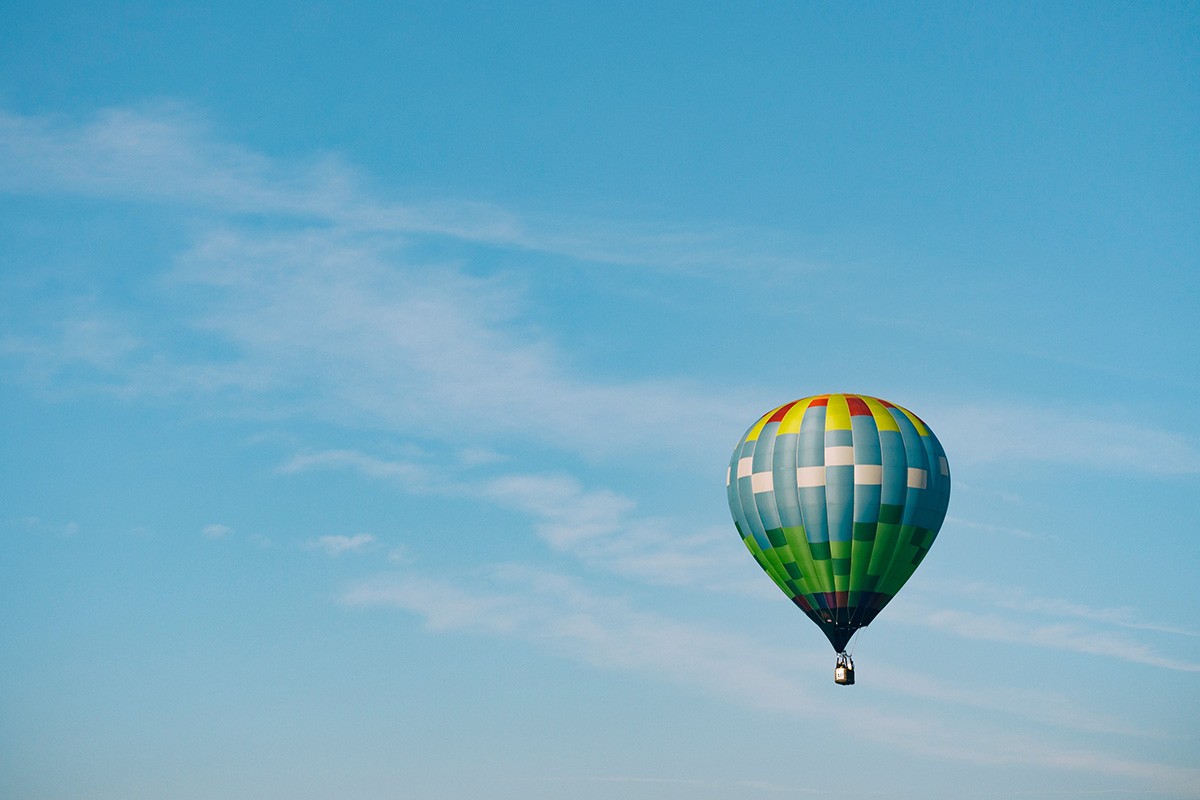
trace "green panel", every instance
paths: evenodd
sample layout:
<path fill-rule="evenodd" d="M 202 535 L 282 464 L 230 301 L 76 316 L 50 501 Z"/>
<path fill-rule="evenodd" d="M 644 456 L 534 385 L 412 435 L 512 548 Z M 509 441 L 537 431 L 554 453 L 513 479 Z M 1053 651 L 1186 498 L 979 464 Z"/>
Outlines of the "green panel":
<path fill-rule="evenodd" d="M 833 566 L 833 573 L 835 592 L 848 592 L 850 583 L 849 578 L 850 574 L 851 542 L 829 542 Z"/>
<path fill-rule="evenodd" d="M 787 540 L 782 529 L 776 528 L 768 529 L 765 532 L 771 545 L 776 548 L 787 545 Z"/>
<path fill-rule="evenodd" d="M 798 572 L 796 565 L 789 548 L 785 546 L 770 550 L 779 561 L 780 567 L 779 572 L 785 583 L 790 597 L 803 593 L 801 585 L 802 577 Z"/>
<path fill-rule="evenodd" d="M 856 607 L 860 605 L 862 593 L 870 590 L 874 580 L 869 579 L 868 568 L 875 543 L 873 540 L 854 540 L 852 544 L 852 553 L 850 579 L 850 592 L 847 603 L 852 607 Z"/>
<path fill-rule="evenodd" d="M 786 581 L 776 570 L 775 566 L 768 560 L 752 535 L 747 537 L 742 540 L 759 565 L 777 585 L 785 593 L 789 592 Z"/>
<path fill-rule="evenodd" d="M 901 522 L 903 513 L 904 505 L 886 504 L 880 505 L 879 519 L 879 523 L 898 524 Z"/>
<path fill-rule="evenodd" d="M 805 531 L 803 527 L 787 527 L 784 531 L 792 551 L 796 557 L 797 563 L 806 578 L 806 597 L 814 607 L 818 606 L 815 599 L 812 595 L 818 592 L 833 592 L 832 572 L 827 575 L 825 570 L 815 563 L 811 545 L 807 540 Z"/>
<path fill-rule="evenodd" d="M 913 525 L 901 526 L 899 543 L 887 568 L 880 581 L 880 590 L 891 595 L 897 593 L 914 571 L 912 560 L 917 550 L 914 540 L 923 535 L 921 529 Z"/>
<path fill-rule="evenodd" d="M 772 558 L 772 563 L 778 563 L 777 573 L 779 577 L 778 583 L 783 580 L 781 586 L 790 597 L 806 594 L 808 590 L 801 582 L 792 577 L 786 565 L 795 564 L 798 560 L 789 543 L 788 537 L 783 529 L 779 528 L 765 530 L 765 532 L 772 546 L 767 557 Z"/>
<path fill-rule="evenodd" d="M 901 537 L 901 526 L 897 524 L 885 524 L 881 522 L 876 528 L 876 537 L 867 573 L 878 578 L 884 574 L 899 544 Z"/>
<path fill-rule="evenodd" d="M 873 522 L 855 522 L 853 525 L 853 533 L 852 537 L 854 541 L 860 541 L 873 542 L 876 537 L 877 524 Z"/>
<path fill-rule="evenodd" d="M 790 592 L 791 590 L 786 577 L 786 572 L 783 566 L 783 563 L 775 549 L 771 548 L 763 552 L 764 558 L 772 565 L 774 578 L 785 592 Z"/>

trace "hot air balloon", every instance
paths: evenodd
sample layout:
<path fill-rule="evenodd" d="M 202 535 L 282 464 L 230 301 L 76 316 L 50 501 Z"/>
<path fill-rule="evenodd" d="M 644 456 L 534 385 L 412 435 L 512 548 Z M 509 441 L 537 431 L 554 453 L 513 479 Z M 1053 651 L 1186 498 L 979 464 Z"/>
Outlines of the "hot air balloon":
<path fill-rule="evenodd" d="M 923 421 L 903 407 L 866 395 L 840 393 L 812 396 L 774 408 L 752 425 L 735 448 L 727 475 L 728 500 L 736 528 L 753 557 L 774 582 L 825 634 L 837 654 L 834 679 L 840 684 L 854 684 L 854 666 L 845 648 L 856 630 L 870 624 L 916 570 L 931 546 L 947 512 L 950 490 L 949 466 L 941 444 Z"/>

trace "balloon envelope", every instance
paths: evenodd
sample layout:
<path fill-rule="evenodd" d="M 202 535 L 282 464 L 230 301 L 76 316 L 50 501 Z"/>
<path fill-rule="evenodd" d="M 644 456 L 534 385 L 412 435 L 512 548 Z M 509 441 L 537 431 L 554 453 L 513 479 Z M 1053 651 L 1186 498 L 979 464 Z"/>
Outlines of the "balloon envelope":
<path fill-rule="evenodd" d="M 841 652 L 857 629 L 869 624 L 911 576 L 928 551 L 944 519 L 949 502 L 950 476 L 945 452 L 931 430 L 909 410 L 877 398 L 853 394 L 825 394 L 798 400 L 768 411 L 746 432 L 733 454 L 727 477 L 728 499 L 734 522 L 746 547 L 779 588 L 821 628 L 836 651 Z"/>

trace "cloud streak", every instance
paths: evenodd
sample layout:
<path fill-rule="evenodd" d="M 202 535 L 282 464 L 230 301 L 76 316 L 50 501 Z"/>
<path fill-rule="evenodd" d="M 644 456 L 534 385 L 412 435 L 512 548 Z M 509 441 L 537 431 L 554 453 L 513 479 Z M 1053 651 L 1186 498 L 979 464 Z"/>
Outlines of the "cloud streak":
<path fill-rule="evenodd" d="M 1077 404 L 1071 404 L 1069 413 L 1059 410 L 1058 404 L 1049 407 L 1012 404 L 961 403 L 953 406 L 930 404 L 929 419 L 947 449 L 953 448 L 956 460 L 973 463 L 999 462 L 1065 464 L 1096 469 L 1164 475 L 1200 473 L 1200 446 L 1184 435 L 1135 423 L 1101 411 L 1089 411 Z"/>
<path fill-rule="evenodd" d="M 606 488 L 587 488 L 577 479 L 565 474 L 504 473 L 487 477 L 466 475 L 451 479 L 452 470 L 444 465 L 384 459 L 355 450 L 312 451 L 291 457 L 279 470 L 287 474 L 317 469 L 346 469 L 373 479 L 390 481 L 406 492 L 442 494 L 472 501 L 480 501 L 527 515 L 536 536 L 554 551 L 571 555 L 589 567 L 654 585 L 702 587 L 711 590 L 773 596 L 773 589 L 764 581 L 743 582 L 730 578 L 729 562 L 744 563 L 743 547 L 728 526 L 696 526 L 669 517 L 640 515 L 635 500 Z"/>
<path fill-rule="evenodd" d="M 1183 672 L 1200 673 L 1200 664 L 1164 656 L 1152 647 L 1125 634 L 1091 629 L 1067 622 L 1037 623 L 995 613 L 968 611 L 955 608 L 941 608 L 908 602 L 903 608 L 890 613 L 889 622 L 921 625 L 968 639 L 1026 645 L 1106 657 Z"/>
<path fill-rule="evenodd" d="M 201 528 L 201 533 L 205 538 L 214 539 L 222 539 L 233 533 L 233 528 L 223 524 L 214 523 L 205 525 Z"/>
<path fill-rule="evenodd" d="M 1184 791 L 1200 789 L 1200 770 L 1137 761 L 1083 748 L 1062 747 L 1024 732 L 967 731 L 928 709 L 918 713 L 894 713 L 870 707 L 832 707 L 803 688 L 791 673 L 784 675 L 775 665 L 788 664 L 790 669 L 818 670 L 829 666 L 796 651 L 768 649 L 748 636 L 713 631 L 700 625 L 636 610 L 627 601 L 596 594 L 573 578 L 515 565 L 502 565 L 476 576 L 477 592 L 468 592 L 447 581 L 405 574 L 384 575 L 352 585 L 340 597 L 345 606 L 362 609 L 392 608 L 418 615 L 432 631 L 462 631 L 523 639 L 562 657 L 608 668 L 643 672 L 733 702 L 831 726 L 846 735 L 884 742 L 905 751 L 979 764 L 1007 764 L 1044 767 L 1142 781 L 1146 785 Z M 1089 730 L 1138 734 L 1114 721 L 1085 714 L 1071 717 L 1069 713 L 1045 717 L 1053 723 L 1071 722 Z M 980 700 L 961 692 L 946 693 L 925 682 L 911 694 L 944 703 L 980 706 Z M 997 711 L 1013 711 L 998 699 L 982 701 Z M 901 686 L 906 679 L 895 674 L 893 682 Z M 1024 701 L 1046 700 L 1025 696 Z"/>
<path fill-rule="evenodd" d="M 314 417 L 341 424 L 448 437 L 467 447 L 474 436 L 536 442 L 591 458 L 608 458 L 636 447 L 639 452 L 720 458 L 761 405 L 752 391 L 717 390 L 675 375 L 600 380 L 584 375 L 555 341 L 529 321 L 520 287 L 505 277 L 483 277 L 418 254 L 412 241 L 431 238 L 475 247 L 553 253 L 574 262 L 635 263 L 663 267 L 797 261 L 752 249 L 763 237 L 586 222 L 534 224 L 506 210 L 471 202 L 395 203 L 371 195 L 353 170 L 335 158 L 286 162 L 223 141 L 196 115 L 176 105 L 105 110 L 86 122 L 0 114 L 0 188 L 11 193 L 77 195 L 155 203 L 203 213 L 192 224 L 196 239 L 160 286 L 166 330 L 155 330 L 109 308 L 72 310 L 53 335 L 11 335 L 0 341 L 0 351 L 20 363 L 26 378 L 48 388 L 74 384 L 127 397 L 201 397 L 210 409 L 216 396 L 227 413 Z M 935 427 L 960 458 L 982 462 L 1040 460 L 1147 473 L 1200 473 L 1200 447 L 1178 434 L 1106 418 L 1011 406 L 959 404 L 939 410 Z M 174 342 L 199 336 L 223 356 L 200 359 Z"/>
<path fill-rule="evenodd" d="M 1200 638 L 1200 631 L 1149 619 L 1149 615 L 1127 606 L 1117 607 L 1095 607 L 1064 599 L 1032 596 L 1019 587 L 998 586 L 980 582 L 968 582 L 943 586 L 944 590 L 957 594 L 983 599 L 996 607 L 1031 614 L 1038 614 L 1096 622 L 1128 629 L 1150 631 L 1196 638 Z"/>
<path fill-rule="evenodd" d="M 162 103 L 135 108 L 109 108 L 83 124 L 59 117 L 27 117 L 0 111 L 0 190 L 34 194 L 65 193 L 117 199 L 148 200 L 238 214 L 264 214 L 312 220 L 355 234 L 416 235 L 440 237 L 490 246 L 558 254 L 580 261 L 679 268 L 755 269 L 803 266 L 796 259 L 751 244 L 764 238 L 763 232 L 675 227 L 598 221 L 578 222 L 522 217 L 493 205 L 471 201 L 388 202 L 369 195 L 353 168 L 332 155 L 309 161 L 281 162 L 220 139 L 203 118 L 180 104 Z"/>
<path fill-rule="evenodd" d="M 327 535 L 314 538 L 305 542 L 305 548 L 319 550 L 334 558 L 347 553 L 362 553 L 376 542 L 375 537 L 370 534 L 356 534 L 354 535 Z"/>
<path fill-rule="evenodd" d="M 284 467 L 285 471 L 330 467 L 354 469 L 371 478 L 392 479 L 408 491 L 441 491 L 488 502 L 529 515 L 534 533 L 553 550 L 572 555 L 590 567 L 653 585 L 687 586 L 712 591 L 775 597 L 767 581 L 731 581 L 730 562 L 744 556 L 724 526 L 695 530 L 673 519 L 638 516 L 634 500 L 604 488 L 590 489 L 567 475 L 514 473 L 453 484 L 431 468 L 380 459 L 348 450 L 298 455 Z M 1134 608 L 1097 608 L 1059 598 L 1035 597 L 1020 587 L 1002 587 L 977 582 L 944 584 L 940 591 L 986 604 L 986 611 L 964 609 L 959 601 L 943 607 L 910 603 L 889 613 L 889 620 L 933 628 L 963 638 L 1066 650 L 1186 672 L 1200 671 L 1200 664 L 1165 656 L 1124 633 L 1082 627 L 1079 622 L 1197 638 L 1200 634 L 1190 629 L 1147 619 Z"/>

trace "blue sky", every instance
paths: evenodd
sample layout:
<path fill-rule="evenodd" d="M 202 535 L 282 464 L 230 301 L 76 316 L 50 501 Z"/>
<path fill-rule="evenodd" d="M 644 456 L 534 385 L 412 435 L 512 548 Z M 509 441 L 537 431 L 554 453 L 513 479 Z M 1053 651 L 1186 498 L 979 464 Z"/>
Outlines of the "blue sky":
<path fill-rule="evenodd" d="M 871 4 L 831 10 L 804 4 L 215 4 L 211 5 L 15 3 L 0 11 L 0 641 L 0 795 L 24 800 L 302 798 L 804 798 L 839 792 L 882 798 L 1200 797 L 1200 673 L 1198 341 L 1200 213 L 1200 15 L 1195 4 Z M 725 505 L 724 472 L 733 445 L 761 412 L 791 399 L 832 390 L 876 394 L 920 413 L 946 446 L 955 482 L 947 524 L 922 568 L 855 646 L 859 685 L 835 687 L 828 642 L 763 576 L 738 540 Z"/>

